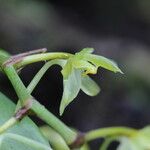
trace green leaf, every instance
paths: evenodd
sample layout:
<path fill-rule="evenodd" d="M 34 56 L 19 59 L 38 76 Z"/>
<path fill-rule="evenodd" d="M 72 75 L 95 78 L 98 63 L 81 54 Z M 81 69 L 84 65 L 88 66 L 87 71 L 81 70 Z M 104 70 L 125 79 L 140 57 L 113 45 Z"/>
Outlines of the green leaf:
<path fill-rule="evenodd" d="M 81 90 L 85 93 L 90 96 L 94 96 L 98 94 L 100 92 L 100 88 L 96 82 L 91 78 L 87 75 L 82 77 L 81 86 Z"/>
<path fill-rule="evenodd" d="M 118 72 L 123 73 L 119 68 L 115 62 L 109 59 L 102 56 L 95 55 L 91 54 L 87 54 L 84 56 L 84 60 L 89 61 L 98 67 L 102 67 L 109 70 L 114 72 Z"/>
<path fill-rule="evenodd" d="M 24 118 L 24 119 L 9 129 L 5 132 L 1 134 L 0 135 L 0 149 L 3 150 L 51 150 L 51 149 L 48 142 L 42 135 L 38 128 L 34 123 L 32 120 L 27 117 Z M 15 105 L 5 96 L 1 93 L 0 94 L 0 125 L 1 125 L 13 116 L 15 109 Z"/>
<path fill-rule="evenodd" d="M 64 89 L 62 98 L 60 106 L 60 115 L 62 115 L 64 111 L 64 110 L 69 103 L 72 102 L 79 92 L 81 87 L 81 71 L 76 69 L 73 69 L 71 73 L 71 75 L 70 73 L 67 79 L 65 78 L 64 77 L 63 83 Z"/>

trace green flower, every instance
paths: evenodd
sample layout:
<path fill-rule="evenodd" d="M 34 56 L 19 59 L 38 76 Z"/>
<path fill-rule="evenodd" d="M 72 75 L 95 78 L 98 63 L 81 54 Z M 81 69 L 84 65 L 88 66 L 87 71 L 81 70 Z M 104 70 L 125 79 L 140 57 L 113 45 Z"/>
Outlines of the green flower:
<path fill-rule="evenodd" d="M 92 52 L 95 50 L 92 48 L 84 48 L 83 50 L 70 57 L 67 61 L 63 68 L 61 72 L 63 76 L 63 82 L 64 90 L 60 106 L 60 115 L 62 115 L 64 111 L 64 110 L 69 103 L 72 102 L 77 95 L 79 93 L 80 89 L 87 94 L 91 96 L 94 96 L 98 94 L 100 90 L 99 86 L 87 75 L 90 74 L 96 74 L 99 67 L 101 67 L 114 72 L 118 72 L 122 73 L 122 72 L 119 68 L 115 62 L 102 56 L 100 56 L 92 54 Z"/>

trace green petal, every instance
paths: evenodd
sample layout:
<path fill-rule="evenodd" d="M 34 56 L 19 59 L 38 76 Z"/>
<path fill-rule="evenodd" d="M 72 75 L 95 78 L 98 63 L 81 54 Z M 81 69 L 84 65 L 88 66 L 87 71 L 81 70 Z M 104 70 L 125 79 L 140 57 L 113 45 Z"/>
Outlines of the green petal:
<path fill-rule="evenodd" d="M 66 78 L 64 78 L 63 83 L 64 89 L 62 98 L 60 106 L 60 115 L 62 115 L 67 105 L 71 102 L 72 102 L 79 92 L 81 87 L 81 71 L 79 70 L 73 69 L 73 70 L 66 80 Z"/>
<path fill-rule="evenodd" d="M 84 58 L 84 60 L 90 61 L 90 62 L 99 67 L 102 67 L 106 69 L 114 72 L 118 72 L 123 73 L 119 68 L 117 64 L 113 61 L 109 59 L 102 56 L 95 55 L 91 54 L 86 54 Z"/>
<path fill-rule="evenodd" d="M 75 53 L 74 58 L 80 60 L 82 60 L 83 59 L 85 54 L 89 54 L 93 53 L 94 49 L 92 48 L 85 48 L 83 49 L 79 52 Z"/>
<path fill-rule="evenodd" d="M 82 76 L 81 86 L 81 90 L 85 93 L 90 96 L 94 96 L 98 94 L 100 92 L 100 88 L 96 82 L 91 78 L 87 75 L 83 77 Z"/>
<path fill-rule="evenodd" d="M 61 72 L 63 76 L 64 80 L 65 78 L 66 80 L 71 73 L 73 68 L 72 65 L 72 58 L 69 58 L 67 62 L 63 68 Z"/>

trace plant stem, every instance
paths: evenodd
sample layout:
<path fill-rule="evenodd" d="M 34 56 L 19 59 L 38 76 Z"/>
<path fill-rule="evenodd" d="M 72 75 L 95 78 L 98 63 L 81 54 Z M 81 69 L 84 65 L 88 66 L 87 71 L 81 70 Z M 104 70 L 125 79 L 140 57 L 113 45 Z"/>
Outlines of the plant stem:
<path fill-rule="evenodd" d="M 30 98 L 31 98 L 31 97 L 29 93 L 26 89 L 26 88 L 21 80 L 18 75 L 15 69 L 12 65 L 4 65 L 5 62 L 10 59 L 10 55 L 5 52 L 2 51 L 0 54 L 0 69 L 1 67 L 9 79 L 13 86 L 22 104 L 23 105 L 24 105 L 26 101 Z"/>
<path fill-rule="evenodd" d="M 130 128 L 126 127 L 110 127 L 106 128 L 98 129 L 90 131 L 85 134 L 85 140 L 88 141 L 94 140 L 98 138 L 103 138 L 109 136 L 127 136 L 129 137 L 137 133 L 137 130 L 135 129 Z"/>
<path fill-rule="evenodd" d="M 64 124 L 51 113 L 43 106 L 39 103 L 36 101 L 35 100 L 31 109 L 35 112 L 38 117 L 43 120 L 47 123 L 63 136 L 66 141 L 68 141 L 69 144 L 71 144 L 74 140 L 77 134 L 74 132 Z M 58 60 L 56 59 L 46 63 L 38 72 L 33 79 L 27 88 L 27 89 L 30 93 L 34 90 L 35 86 L 39 83 L 40 80 L 47 70 L 48 68 L 55 64 L 62 65 L 60 66 L 64 65 L 64 60 Z M 34 108 L 37 106 L 39 108 Z M 53 122 L 53 126 L 52 124 Z M 70 141 L 72 142 L 69 142 Z"/>
<path fill-rule="evenodd" d="M 52 60 L 44 64 L 44 66 L 39 70 L 30 83 L 27 88 L 28 92 L 31 94 L 41 79 L 46 72 L 52 65 L 56 64 L 62 66 L 64 65 L 65 61 L 66 60 L 54 59 L 56 60 Z M 16 107 L 16 112 L 21 106 L 19 99 Z"/>
<path fill-rule="evenodd" d="M 116 137 L 106 137 L 99 150 L 107 150 L 109 146 L 112 142 L 116 140 Z"/>
<path fill-rule="evenodd" d="M 65 140 L 66 140 L 67 144 L 71 144 L 75 139 L 77 135 L 77 133 L 73 131 L 58 119 L 43 106 L 39 103 L 36 101 L 35 100 L 32 106 L 31 110 L 33 110 L 38 117 L 47 123 L 52 127 L 59 133 L 60 133 Z M 39 71 L 35 76 L 27 88 L 27 90 L 31 93 L 42 77 L 49 67 L 55 64 L 63 65 L 64 64 L 64 60 L 57 60 L 57 59 L 46 63 Z"/>
<path fill-rule="evenodd" d="M 27 89 L 31 94 L 32 92 L 43 76 L 50 67 L 55 64 L 62 66 L 64 65 L 65 61 L 66 60 L 54 59 L 56 60 L 52 60 L 46 63 L 38 72 L 32 80 L 28 86 Z"/>
<path fill-rule="evenodd" d="M 71 144 L 76 138 L 77 137 L 77 133 L 73 131 L 63 123 L 56 117 L 51 113 L 42 105 L 38 102 L 34 100 L 31 108 L 35 113 L 40 118 L 48 124 L 53 128 L 59 133 L 60 133 L 67 143 L 67 144 Z M 24 106 L 26 101 L 31 98 L 32 98 L 29 91 L 26 88 L 18 75 L 14 67 L 13 66 L 8 64 L 8 65 L 3 66 L 3 69 L 6 74 L 11 82 L 18 96 L 22 106 Z M 45 54 L 37 54 L 30 56 L 23 57 L 22 65 L 28 64 L 39 61 L 60 58 L 67 58 L 71 55 L 70 54 L 64 53 L 49 53 Z M 2 66 L 4 62 L 3 63 L 2 61 L 0 65 Z M 5 58 L 4 60 L 6 61 Z"/>
<path fill-rule="evenodd" d="M 77 133 L 76 132 L 72 130 L 68 127 L 61 121 L 50 112 L 42 105 L 37 101 L 35 100 L 34 99 L 33 104 L 31 109 L 34 113 L 35 112 L 36 115 L 45 122 L 58 132 L 65 140 L 68 145 L 72 144 L 75 140 L 77 136 Z"/>
<path fill-rule="evenodd" d="M 73 55 L 69 53 L 58 52 L 54 53 L 56 52 L 51 53 L 53 52 L 49 53 L 51 52 L 47 53 L 35 54 L 23 57 L 22 60 L 14 65 L 16 68 L 20 68 L 26 65 L 31 64 L 36 62 L 45 61 L 51 60 L 54 59 L 66 59 L 70 57 L 71 56 Z"/>
<path fill-rule="evenodd" d="M 27 90 L 20 78 L 17 73 L 14 67 L 12 66 L 5 66 L 7 67 L 3 67 L 5 68 L 3 69 L 9 79 L 13 86 L 17 94 L 22 106 L 25 105 L 28 99 L 32 98 L 32 97 L 28 91 Z"/>

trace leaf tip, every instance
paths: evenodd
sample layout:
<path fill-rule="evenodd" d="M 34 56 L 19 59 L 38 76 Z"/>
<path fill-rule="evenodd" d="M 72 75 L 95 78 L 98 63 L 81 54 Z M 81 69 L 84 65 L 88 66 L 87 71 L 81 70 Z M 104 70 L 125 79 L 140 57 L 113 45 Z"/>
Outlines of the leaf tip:
<path fill-rule="evenodd" d="M 59 111 L 59 115 L 62 116 L 66 107 L 65 105 L 61 104 L 60 107 Z"/>
<path fill-rule="evenodd" d="M 122 73 L 120 74 L 124 74 L 120 68 L 118 66 L 117 72 Z"/>
<path fill-rule="evenodd" d="M 115 67 L 114 71 L 115 73 L 119 73 L 124 74 L 122 71 L 114 61 L 114 67 Z"/>

